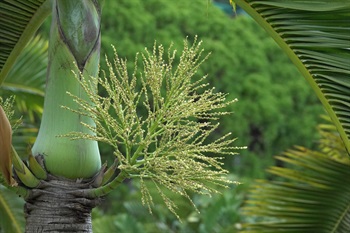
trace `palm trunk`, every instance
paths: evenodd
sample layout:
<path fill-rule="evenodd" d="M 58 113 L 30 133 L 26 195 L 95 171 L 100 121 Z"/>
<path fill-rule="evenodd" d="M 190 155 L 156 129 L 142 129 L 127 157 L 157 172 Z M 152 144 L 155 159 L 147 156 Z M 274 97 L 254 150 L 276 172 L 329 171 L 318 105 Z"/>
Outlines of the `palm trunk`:
<path fill-rule="evenodd" d="M 100 7 L 97 0 L 53 0 L 49 52 L 49 63 L 47 73 L 47 80 L 43 116 L 38 136 L 32 150 L 33 155 L 43 157 L 43 164 L 49 175 L 39 186 L 31 190 L 30 196 L 26 201 L 25 209 L 26 217 L 26 232 L 92 232 L 91 219 L 91 210 L 98 203 L 98 199 L 90 199 L 83 196 L 78 196 L 79 191 L 90 188 L 93 182 L 92 178 L 97 174 L 101 167 L 100 155 L 96 141 L 86 140 L 71 140 L 67 138 L 56 136 L 76 131 L 87 133 L 87 129 L 79 123 L 82 121 L 93 126 L 94 122 L 87 117 L 61 108 L 65 106 L 77 111 L 78 105 L 68 96 L 67 91 L 83 99 L 87 99 L 72 71 L 85 77 L 96 76 L 98 69 L 100 50 Z"/>
<path fill-rule="evenodd" d="M 39 188 L 32 190 L 32 194 L 27 200 L 25 205 L 26 227 L 25 232 L 28 233 L 51 232 L 92 232 L 91 215 L 91 211 L 98 203 L 100 199 L 91 199 L 75 195 L 81 190 L 91 188 L 91 182 L 87 181 L 77 182 L 52 176 L 45 180 Z"/>

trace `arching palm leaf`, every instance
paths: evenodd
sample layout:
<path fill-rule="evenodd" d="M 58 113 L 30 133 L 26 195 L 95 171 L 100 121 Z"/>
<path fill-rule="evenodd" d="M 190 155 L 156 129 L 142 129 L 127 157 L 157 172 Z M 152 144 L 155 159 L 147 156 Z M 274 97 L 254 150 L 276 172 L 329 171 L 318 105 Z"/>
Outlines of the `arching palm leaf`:
<path fill-rule="evenodd" d="M 37 118 L 40 117 L 43 111 L 45 78 L 47 66 L 47 57 L 48 41 L 45 40 L 37 36 L 32 39 L 24 49 L 14 64 L 6 80 L 0 88 L 0 95 L 4 97 L 16 96 L 14 108 L 18 118 L 22 117 L 23 124 L 15 131 L 12 140 L 14 146 L 19 155 L 24 156 L 29 156 L 29 146 L 33 144 L 35 140 L 35 136 L 38 131 Z"/>
<path fill-rule="evenodd" d="M 258 22 L 274 39 L 287 54 L 307 80 L 314 90 L 329 114 L 333 122 L 336 126 L 343 140 L 348 152 L 350 151 L 350 67 L 350 1 L 346 0 L 339 0 L 335 1 L 323 0 L 314 1 L 296 0 L 285 1 L 275 0 L 264 1 L 260 0 L 233 0 Z"/>
<path fill-rule="evenodd" d="M 346 154 L 340 159 L 330 157 L 322 153 L 316 151 L 312 151 L 302 148 L 289 151 L 282 157 L 277 158 L 293 166 L 290 168 L 273 167 L 268 171 L 280 177 L 286 178 L 286 181 L 259 181 L 252 189 L 248 204 L 244 209 L 245 215 L 255 219 L 253 223 L 245 224 L 243 232 L 246 233 L 294 232 L 303 233 L 345 233 L 349 232 L 350 226 L 350 188 L 348 184 L 350 177 L 350 161 Z"/>
<path fill-rule="evenodd" d="M 44 95 L 45 81 L 47 65 L 47 59 L 48 41 L 44 40 L 37 36 L 31 40 L 17 59 L 8 75 L 8 79 L 3 84 L 0 88 L 0 92 L 2 96 L 7 96 L 16 95 L 16 106 L 21 114 L 27 116 L 33 123 L 34 114 L 35 112 L 41 114 L 43 110 Z"/>
<path fill-rule="evenodd" d="M 23 199 L 19 198 L 20 197 L 15 198 L 13 197 L 13 193 L 0 184 L 0 232 L 20 233 L 24 231 L 24 219 L 23 206 L 24 202 Z M 1 180 L 1 176 L 0 174 L 0 178 Z"/>
<path fill-rule="evenodd" d="M 1 0 L 0 3 L 0 44 L 0 86 L 7 76 L 12 66 L 20 53 L 42 23 L 51 12 L 51 0 L 35 0 L 31 1 L 23 0 Z"/>
<path fill-rule="evenodd" d="M 343 156 L 347 154 L 347 153 L 346 149 L 343 144 L 342 140 L 340 140 L 339 136 L 340 135 L 335 132 L 337 131 L 334 125 L 331 124 L 331 120 L 327 115 L 326 117 L 325 115 L 321 117 L 328 122 L 327 123 L 318 125 L 318 131 L 321 136 L 319 143 L 320 147 L 320 152 L 329 156 L 335 159 L 339 159 L 342 160 L 347 159 L 349 158 Z"/>

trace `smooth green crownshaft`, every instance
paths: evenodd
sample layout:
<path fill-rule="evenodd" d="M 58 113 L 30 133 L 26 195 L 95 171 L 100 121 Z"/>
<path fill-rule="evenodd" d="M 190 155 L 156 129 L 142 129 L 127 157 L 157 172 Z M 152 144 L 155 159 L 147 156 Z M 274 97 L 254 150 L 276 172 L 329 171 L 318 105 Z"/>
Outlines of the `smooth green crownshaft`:
<path fill-rule="evenodd" d="M 62 106 L 77 110 L 79 107 L 66 92 L 69 92 L 85 100 L 89 99 L 88 98 L 74 75 L 80 73 L 87 79 L 97 76 L 100 52 L 100 19 L 101 13 L 98 1 L 90 0 L 57 0 L 53 2 L 52 15 L 53 15 L 50 35 L 49 56 L 49 61 L 47 73 L 47 81 L 44 106 L 44 112 L 38 136 L 32 150 L 33 156 L 43 155 L 44 157 L 46 168 L 51 174 L 73 179 L 78 178 L 86 178 L 91 177 L 98 172 L 101 166 L 100 156 L 98 148 L 97 142 L 89 140 L 71 140 L 67 138 L 58 136 L 74 131 L 75 132 L 91 133 L 88 129 L 82 126 L 79 122 L 84 122 L 94 126 L 94 123 L 91 118 L 63 109 Z"/>

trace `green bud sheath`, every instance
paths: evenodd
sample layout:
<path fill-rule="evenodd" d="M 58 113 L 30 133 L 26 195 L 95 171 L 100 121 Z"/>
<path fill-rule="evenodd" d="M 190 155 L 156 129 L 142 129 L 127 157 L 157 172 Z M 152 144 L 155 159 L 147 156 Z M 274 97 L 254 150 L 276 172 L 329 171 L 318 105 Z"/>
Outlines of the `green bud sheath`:
<path fill-rule="evenodd" d="M 97 142 L 89 140 L 71 140 L 67 138 L 56 136 L 74 132 L 92 133 L 80 124 L 81 121 L 94 126 L 92 119 L 64 109 L 60 106 L 66 106 L 72 109 L 77 109 L 78 106 L 66 92 L 69 92 L 83 99 L 88 99 L 81 87 L 72 71 L 79 75 L 80 71 L 86 78 L 97 77 L 100 52 L 100 8 L 97 1 L 87 0 L 56 0 L 53 4 L 53 14 L 50 37 L 49 54 L 49 61 L 47 73 L 47 80 L 43 116 L 38 136 L 32 150 L 34 156 L 41 154 L 44 158 L 47 171 L 51 174 L 73 179 L 78 178 L 87 178 L 91 177 L 97 173 L 101 166 L 101 162 Z"/>

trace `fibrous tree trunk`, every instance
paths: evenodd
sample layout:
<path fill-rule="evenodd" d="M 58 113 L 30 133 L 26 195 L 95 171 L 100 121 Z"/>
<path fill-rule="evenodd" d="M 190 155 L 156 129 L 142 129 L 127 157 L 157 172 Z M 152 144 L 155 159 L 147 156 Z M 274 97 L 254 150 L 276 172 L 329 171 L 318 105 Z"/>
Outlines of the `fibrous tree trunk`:
<path fill-rule="evenodd" d="M 97 198 L 93 199 L 79 195 L 83 189 L 87 189 L 91 188 L 93 180 L 77 180 L 77 181 L 60 178 L 49 175 L 47 180 L 42 182 L 38 188 L 32 190 L 30 197 L 26 201 L 25 208 L 26 226 L 25 233 L 52 232 L 92 232 L 91 215 L 91 210 L 98 204 L 100 199 Z"/>

